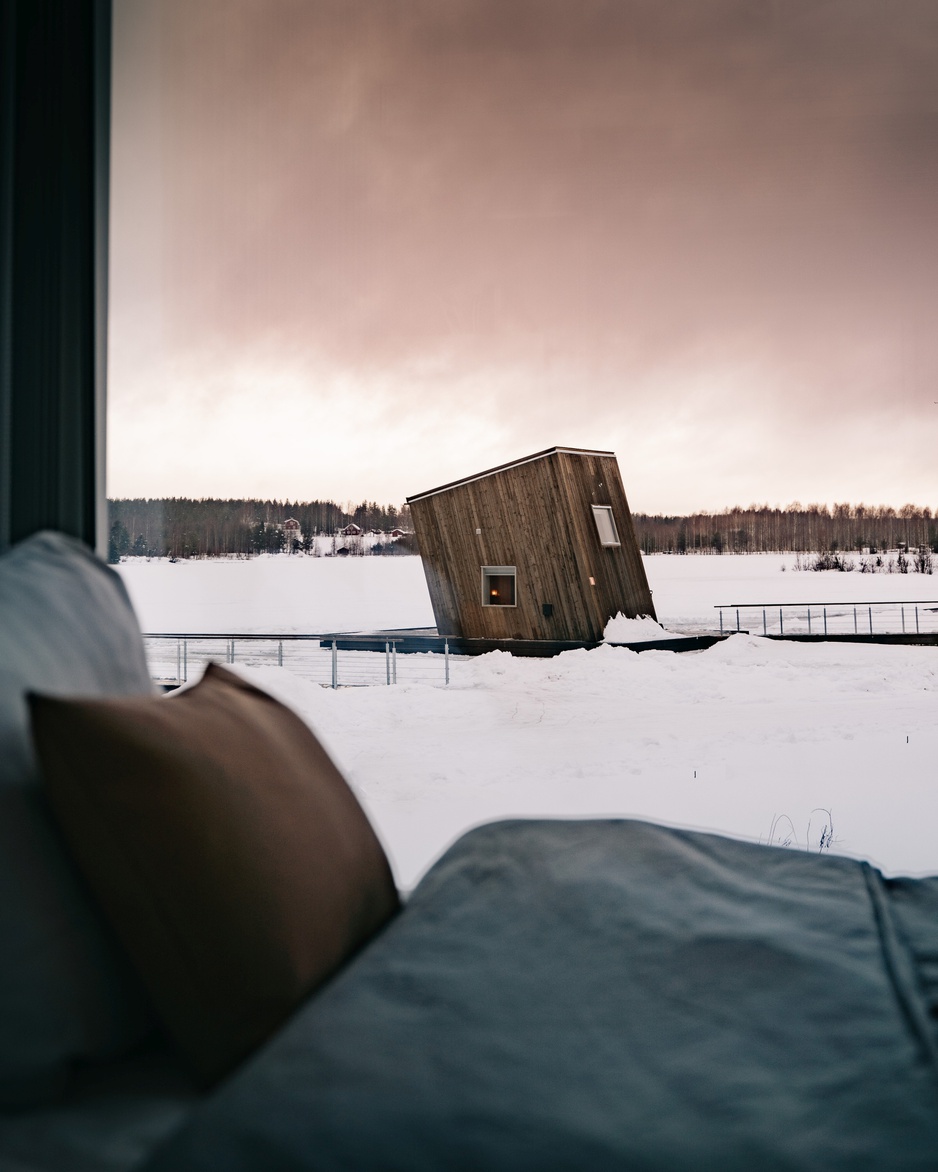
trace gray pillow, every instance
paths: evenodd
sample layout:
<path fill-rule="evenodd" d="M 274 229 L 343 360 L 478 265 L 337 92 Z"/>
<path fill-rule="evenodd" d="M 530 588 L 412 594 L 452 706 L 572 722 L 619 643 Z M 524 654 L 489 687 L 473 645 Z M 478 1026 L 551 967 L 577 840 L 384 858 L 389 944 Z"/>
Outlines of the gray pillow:
<path fill-rule="evenodd" d="M 65 852 L 43 804 L 30 737 L 25 692 L 36 691 L 60 695 L 138 695 L 153 692 L 139 630 L 123 581 L 78 542 L 58 534 L 42 532 L 0 557 L 0 942 L 0 1106 L 22 1106 L 48 1099 L 63 1089 L 73 1062 L 108 1058 L 128 1050 L 153 1028 L 147 1001 Z"/>

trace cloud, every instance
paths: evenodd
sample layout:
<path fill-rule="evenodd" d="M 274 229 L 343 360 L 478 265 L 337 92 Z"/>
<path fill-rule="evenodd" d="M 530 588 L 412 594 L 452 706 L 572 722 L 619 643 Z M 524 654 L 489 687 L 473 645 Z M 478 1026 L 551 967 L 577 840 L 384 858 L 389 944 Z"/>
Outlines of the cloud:
<path fill-rule="evenodd" d="M 400 420 L 401 434 L 423 437 L 417 466 L 445 481 L 464 469 L 441 469 L 452 450 L 440 416 L 480 437 L 482 465 L 529 450 L 594 430 L 625 436 L 640 419 L 649 481 L 662 500 L 712 499 L 726 482 L 696 457 L 719 400 L 725 430 L 751 419 L 726 454 L 760 500 L 768 476 L 804 499 L 813 465 L 796 453 L 825 446 L 841 499 L 861 491 L 855 463 L 835 453 L 835 437 L 849 433 L 863 448 L 881 443 L 881 423 L 916 436 L 938 374 L 931 308 L 938 293 L 938 221 L 934 209 L 938 9 L 915 0 L 896 10 L 872 0 L 786 2 L 495 0 L 316 1 L 132 0 L 116 14 L 117 59 L 129 62 L 116 73 L 112 242 L 112 391 L 118 403 L 145 400 L 141 370 L 164 361 L 178 369 L 255 371 L 263 348 L 269 384 L 296 367 L 318 372 L 290 394 L 319 419 L 343 386 L 356 444 L 381 448 L 380 419 Z M 232 405 L 234 392 L 213 376 L 178 400 L 180 413 L 206 393 Z M 655 473 L 654 452 L 682 452 L 668 489 Z M 742 443 L 758 444 L 757 460 L 735 456 Z M 806 429 L 801 444 L 790 442 L 791 419 Z M 674 419 L 695 421 L 677 435 Z"/>

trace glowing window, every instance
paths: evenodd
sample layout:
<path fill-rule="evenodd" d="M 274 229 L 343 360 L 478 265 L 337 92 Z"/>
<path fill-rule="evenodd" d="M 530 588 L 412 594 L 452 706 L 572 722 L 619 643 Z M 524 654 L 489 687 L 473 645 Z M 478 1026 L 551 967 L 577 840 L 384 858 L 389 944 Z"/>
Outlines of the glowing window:
<path fill-rule="evenodd" d="M 516 568 L 512 566 L 489 566 L 482 568 L 482 605 L 487 606 L 516 606 Z"/>
<path fill-rule="evenodd" d="M 601 544 L 605 546 L 618 546 L 620 543 L 611 507 L 593 505 L 592 510 Z"/>

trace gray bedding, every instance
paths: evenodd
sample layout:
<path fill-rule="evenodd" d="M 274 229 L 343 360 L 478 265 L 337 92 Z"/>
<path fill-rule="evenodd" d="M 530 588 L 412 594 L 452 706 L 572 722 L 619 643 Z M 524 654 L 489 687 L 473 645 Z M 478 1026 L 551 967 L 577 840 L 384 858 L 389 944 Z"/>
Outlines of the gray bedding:
<path fill-rule="evenodd" d="M 129 1172 L 176 1129 L 199 1098 L 192 1079 L 184 1073 L 177 1057 L 155 1040 L 135 1054 L 118 1061 L 87 1067 L 76 1073 L 66 1094 L 57 1101 L 11 1113 L 0 1113 L 0 1169 L 4 1172 Z"/>
<path fill-rule="evenodd" d="M 472 832 L 455 845 L 419 885 L 405 911 L 269 1045 L 199 1107 L 147 1167 L 148 1172 L 275 1170 L 514 1170 L 607 1169 L 743 1172 L 798 1169 L 907 1172 L 938 1168 L 938 1076 L 935 998 L 938 993 L 938 880 L 889 882 L 860 862 L 749 845 L 635 822 L 502 822 Z"/>

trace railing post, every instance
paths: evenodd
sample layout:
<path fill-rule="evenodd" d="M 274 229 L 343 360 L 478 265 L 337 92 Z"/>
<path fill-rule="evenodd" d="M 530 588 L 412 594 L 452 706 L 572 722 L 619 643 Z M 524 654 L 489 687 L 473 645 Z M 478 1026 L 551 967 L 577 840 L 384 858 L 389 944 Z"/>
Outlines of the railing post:
<path fill-rule="evenodd" d="M 724 633 L 723 612 L 722 607 L 719 608 L 720 628 L 720 633 L 721 637 Z"/>
<path fill-rule="evenodd" d="M 740 613 L 738 607 L 736 611 L 737 625 L 737 633 L 741 631 L 740 620 Z"/>
<path fill-rule="evenodd" d="M 826 606 L 823 609 L 823 615 L 824 631 L 825 637 L 828 633 L 827 620 L 827 615 Z"/>
<path fill-rule="evenodd" d="M 186 682 L 188 677 L 187 664 L 187 640 L 183 640 L 183 681 Z"/>
<path fill-rule="evenodd" d="M 763 631 L 764 635 L 767 635 L 767 625 L 766 610 L 764 607 L 762 611 L 763 617 Z"/>
<path fill-rule="evenodd" d="M 857 608 L 854 605 L 853 612 L 854 620 L 855 634 L 858 634 Z"/>
<path fill-rule="evenodd" d="M 779 609 L 780 633 L 780 635 L 784 636 L 783 616 L 783 612 L 781 606 Z"/>
<path fill-rule="evenodd" d="M 390 642 L 386 640 L 385 644 L 386 672 L 386 685 L 391 686 L 390 646 Z"/>
<path fill-rule="evenodd" d="M 177 684 L 181 681 L 182 677 L 181 672 L 181 641 L 177 639 L 177 654 L 176 677 Z"/>
<path fill-rule="evenodd" d="M 869 617 L 869 626 L 870 634 L 872 637 L 873 631 L 872 608 L 871 609 L 871 605 L 868 609 Z"/>
<path fill-rule="evenodd" d="M 809 637 L 812 633 L 811 620 L 811 612 L 809 607 L 807 613 L 807 619 L 808 631 Z"/>
<path fill-rule="evenodd" d="M 333 689 L 337 688 L 337 644 L 335 638 L 332 641 L 331 655 L 332 663 L 332 687 Z"/>
<path fill-rule="evenodd" d="M 278 666 L 283 667 L 283 641 L 282 639 L 278 641 Z"/>
<path fill-rule="evenodd" d="M 919 609 L 916 604 L 915 611 L 916 634 L 919 634 Z"/>
<path fill-rule="evenodd" d="M 396 641 L 392 641 L 392 678 L 395 685 L 397 684 L 397 674 L 396 651 Z"/>
<path fill-rule="evenodd" d="M 906 632 L 904 606 L 901 606 L 901 617 L 902 633 L 905 634 Z"/>
<path fill-rule="evenodd" d="M 449 669 L 449 655 L 448 638 L 444 642 L 444 664 L 445 684 L 448 685 L 450 680 Z"/>

